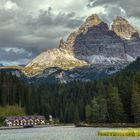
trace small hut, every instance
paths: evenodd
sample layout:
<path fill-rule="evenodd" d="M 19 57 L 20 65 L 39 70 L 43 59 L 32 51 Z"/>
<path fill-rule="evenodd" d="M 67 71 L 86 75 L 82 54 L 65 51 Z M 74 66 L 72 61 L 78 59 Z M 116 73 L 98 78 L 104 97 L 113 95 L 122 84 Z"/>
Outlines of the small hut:
<path fill-rule="evenodd" d="M 45 117 L 43 116 L 14 116 L 10 117 L 7 117 L 5 120 L 6 124 L 8 127 L 12 127 L 23 126 L 23 127 L 30 126 L 45 125 Z"/>

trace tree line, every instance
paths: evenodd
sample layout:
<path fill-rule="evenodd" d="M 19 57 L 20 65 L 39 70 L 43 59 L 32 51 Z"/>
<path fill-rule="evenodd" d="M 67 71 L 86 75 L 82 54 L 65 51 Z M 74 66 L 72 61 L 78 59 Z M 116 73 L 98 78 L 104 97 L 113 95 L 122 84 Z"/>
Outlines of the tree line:
<path fill-rule="evenodd" d="M 54 118 L 59 119 L 60 122 L 65 123 L 71 123 L 75 122 L 76 123 L 80 122 L 97 123 L 122 123 L 120 122 L 129 123 L 139 123 L 140 119 L 140 59 L 139 59 L 133 63 L 124 70 L 111 77 L 100 80 L 93 81 L 87 82 L 76 81 L 65 84 L 53 85 L 45 84 L 38 86 L 30 85 L 25 83 L 21 81 L 16 77 L 9 73 L 9 75 L 3 71 L 0 72 L 0 106 L 4 107 L 5 106 L 10 105 L 14 106 L 18 105 L 19 107 L 24 108 L 27 114 L 32 115 L 37 114 L 46 116 L 47 119 L 50 114 Z"/>

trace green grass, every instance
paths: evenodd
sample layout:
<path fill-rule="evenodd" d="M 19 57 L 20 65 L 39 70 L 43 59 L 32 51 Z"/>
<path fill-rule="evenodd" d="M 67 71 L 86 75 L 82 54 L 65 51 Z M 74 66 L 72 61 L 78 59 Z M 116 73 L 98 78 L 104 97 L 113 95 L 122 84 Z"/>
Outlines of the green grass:
<path fill-rule="evenodd" d="M 14 105 L 16 106 L 9 106 L 1 107 L 0 105 L 0 116 L 5 116 L 3 117 L 12 116 L 21 116 L 25 115 L 25 111 L 24 108 L 18 107 L 20 106 Z"/>
<path fill-rule="evenodd" d="M 5 118 L 9 116 L 24 116 L 26 114 L 24 108 L 18 107 L 20 106 L 14 105 L 16 106 L 9 106 L 1 107 L 0 105 L 0 127 L 5 125 Z"/>
<path fill-rule="evenodd" d="M 122 136 L 135 137 L 140 137 L 140 129 L 123 129 L 121 130 L 104 130 L 98 131 L 98 135 L 101 136 Z"/>

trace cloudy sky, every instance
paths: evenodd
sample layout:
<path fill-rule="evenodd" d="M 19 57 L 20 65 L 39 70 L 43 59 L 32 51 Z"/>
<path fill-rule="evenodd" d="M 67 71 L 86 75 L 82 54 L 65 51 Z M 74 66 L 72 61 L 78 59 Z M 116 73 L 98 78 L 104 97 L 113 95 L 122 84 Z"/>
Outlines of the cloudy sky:
<path fill-rule="evenodd" d="M 125 17 L 132 23 L 135 27 L 140 29 L 140 0 L 76 0 L 78 1 L 72 0 L 0 0 L 0 63 L 7 65 L 11 65 L 26 64 L 30 61 L 36 56 L 43 51 L 49 48 L 57 47 L 61 38 L 65 39 L 70 32 L 77 29 L 84 20 L 88 16 L 94 13 L 99 14 L 104 20 L 110 24 L 117 15 Z"/>

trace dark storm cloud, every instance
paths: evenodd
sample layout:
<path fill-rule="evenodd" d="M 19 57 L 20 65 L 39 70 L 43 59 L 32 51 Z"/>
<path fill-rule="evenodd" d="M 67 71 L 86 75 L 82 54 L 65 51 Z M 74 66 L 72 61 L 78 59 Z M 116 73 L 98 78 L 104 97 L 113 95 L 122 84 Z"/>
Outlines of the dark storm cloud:
<path fill-rule="evenodd" d="M 7 64 L 27 63 L 28 61 L 32 59 L 41 52 L 50 48 L 57 47 L 60 39 L 64 38 L 65 39 L 69 33 L 73 31 L 78 28 L 85 18 L 91 14 L 96 13 L 100 15 L 105 21 L 110 23 L 117 15 L 132 17 L 138 17 L 133 21 L 136 26 L 139 22 L 140 12 L 139 6 L 140 7 L 140 0 L 80 0 L 82 1 L 68 0 L 65 1 L 63 0 L 58 1 L 54 0 L 0 0 L 0 63 L 3 62 Z"/>
<path fill-rule="evenodd" d="M 13 61 L 19 59 L 21 62 L 22 58 L 24 59 L 32 59 L 41 52 L 47 49 L 48 48 L 57 47 L 58 45 L 59 40 L 67 35 L 70 31 L 71 30 L 77 27 L 82 23 L 81 19 L 79 19 L 75 18 L 75 13 L 73 12 L 67 13 L 63 13 L 61 12 L 55 15 L 52 13 L 52 9 L 48 7 L 48 10 L 43 10 L 35 17 L 32 15 L 25 14 L 18 11 L 19 12 L 17 15 L 16 11 L 12 11 L 0 10 L 0 61 L 4 59 L 4 61 Z M 21 53 L 17 52 L 13 52 L 13 50 L 9 49 L 9 51 L 5 51 L 4 48 L 10 48 L 24 49 L 25 51 Z M 29 52 L 32 55 L 28 55 Z"/>
<path fill-rule="evenodd" d="M 17 64 L 17 65 L 21 64 L 22 61 L 22 64 L 29 63 L 29 62 L 31 58 L 32 57 L 34 56 L 33 53 L 23 49 L 13 48 L 6 47 L 4 48 L 0 48 L 0 63 L 3 63 L 5 65 L 10 65 Z"/>
<path fill-rule="evenodd" d="M 25 58 L 29 59 L 30 57 L 31 55 L 32 57 L 32 53 L 23 49 L 11 48 L 7 48 L 9 47 L 5 48 L 0 48 L 1 56 L 0 54 L 0 59 L 3 59 L 5 56 L 5 60 L 8 61 L 12 61 L 18 58 L 22 58 L 20 59 Z"/>
<path fill-rule="evenodd" d="M 57 26 L 57 27 L 62 26 L 68 28 L 72 28 L 72 29 L 77 27 L 82 23 L 82 19 L 80 18 L 75 18 L 75 16 L 76 16 L 74 12 L 67 13 L 63 13 L 61 12 L 56 15 L 55 15 L 51 12 L 51 8 L 47 8 L 49 9 L 46 11 L 40 11 L 40 13 L 38 17 L 39 18 L 32 18 L 28 19 L 27 23 L 27 27 L 28 25 L 32 28 L 44 27 L 45 25 L 45 27 L 54 26 L 54 27 Z"/>

